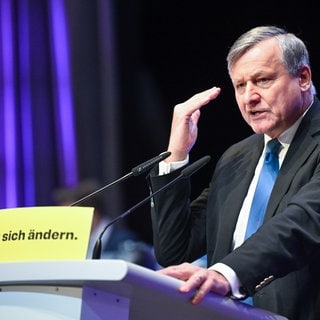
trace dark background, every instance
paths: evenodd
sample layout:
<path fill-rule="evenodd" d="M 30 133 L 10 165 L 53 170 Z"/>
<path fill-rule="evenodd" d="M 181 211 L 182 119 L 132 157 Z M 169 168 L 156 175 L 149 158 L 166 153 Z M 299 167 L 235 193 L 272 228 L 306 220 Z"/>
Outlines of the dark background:
<path fill-rule="evenodd" d="M 254 1 L 250 2 L 180 1 L 138 1 L 131 5 L 122 1 L 117 7 L 117 17 L 121 82 L 124 127 L 122 127 L 125 167 L 127 168 L 157 153 L 166 149 L 169 133 L 172 110 L 174 105 L 187 99 L 196 93 L 215 85 L 222 87 L 222 93 L 218 98 L 203 109 L 199 124 L 199 134 L 198 141 L 191 153 L 191 159 L 195 160 L 207 154 L 212 155 L 212 162 L 193 176 L 193 194 L 196 195 L 208 183 L 215 161 L 229 145 L 252 133 L 251 130 L 243 121 L 236 105 L 233 92 L 227 71 L 225 59 L 229 48 L 235 39 L 242 33 L 255 26 L 265 24 L 275 24 L 297 34 L 305 41 L 309 49 L 315 85 L 319 82 L 319 65 L 317 60 L 320 51 L 318 40 L 317 12 L 310 1 L 306 7 L 294 6 L 292 2 L 273 1 L 263 2 Z M 132 203 L 148 194 L 143 182 L 135 180 L 131 186 L 127 185 L 126 194 L 127 203 Z M 131 221 L 138 229 L 148 218 L 148 207 L 140 210 Z M 141 228 L 150 237 L 150 229 Z M 151 95 L 151 101 L 145 101 L 147 95 Z M 155 92 L 152 99 L 150 86 Z M 139 183 L 141 187 L 136 188 Z"/>

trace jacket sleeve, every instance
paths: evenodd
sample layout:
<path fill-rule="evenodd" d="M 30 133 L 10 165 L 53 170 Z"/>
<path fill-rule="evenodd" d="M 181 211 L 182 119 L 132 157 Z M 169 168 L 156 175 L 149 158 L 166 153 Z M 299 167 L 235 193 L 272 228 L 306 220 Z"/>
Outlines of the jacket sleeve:
<path fill-rule="evenodd" d="M 188 177 L 179 181 L 172 186 L 155 196 L 151 202 L 151 213 L 153 233 L 153 239 L 156 257 L 160 265 L 166 266 L 183 262 L 191 262 L 197 259 L 206 253 L 205 220 L 206 191 L 195 201 L 190 204 L 190 181 Z M 158 176 L 156 170 L 153 170 L 148 178 L 151 191 L 152 193 L 171 181 L 180 174 L 180 169 L 169 174 Z"/>

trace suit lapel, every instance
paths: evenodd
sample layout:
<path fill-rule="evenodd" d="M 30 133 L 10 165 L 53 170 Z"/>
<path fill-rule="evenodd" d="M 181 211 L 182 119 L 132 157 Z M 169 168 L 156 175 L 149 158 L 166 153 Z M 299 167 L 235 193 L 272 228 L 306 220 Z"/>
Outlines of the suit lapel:
<path fill-rule="evenodd" d="M 248 138 L 250 139 L 245 144 L 241 145 L 241 151 L 237 157 L 237 150 L 235 154 L 231 154 L 229 158 L 233 159 L 231 167 L 228 166 L 228 172 L 224 172 L 226 181 L 231 181 L 230 187 L 228 187 L 228 194 L 222 194 L 223 197 L 227 198 L 227 200 L 221 202 L 225 204 L 221 211 L 223 213 L 221 217 L 221 222 L 224 227 L 220 235 L 220 239 L 232 239 L 229 234 L 233 234 L 236 223 L 250 184 L 254 174 L 255 168 L 263 148 L 264 142 L 263 135 L 254 135 Z M 223 246 L 225 250 L 230 250 L 228 243 L 224 242 Z M 242 155 L 246 153 L 246 157 Z M 256 146 L 253 149 L 252 146 Z"/>
<path fill-rule="evenodd" d="M 274 186 L 267 209 L 265 216 L 265 221 L 274 215 L 281 200 L 285 195 L 290 187 L 291 182 L 294 178 L 297 172 L 306 160 L 317 146 L 317 142 L 313 139 L 313 135 L 320 131 L 320 121 L 319 112 L 320 104 L 318 100 L 316 99 L 314 104 L 308 112 L 301 123 L 290 146 Z"/>

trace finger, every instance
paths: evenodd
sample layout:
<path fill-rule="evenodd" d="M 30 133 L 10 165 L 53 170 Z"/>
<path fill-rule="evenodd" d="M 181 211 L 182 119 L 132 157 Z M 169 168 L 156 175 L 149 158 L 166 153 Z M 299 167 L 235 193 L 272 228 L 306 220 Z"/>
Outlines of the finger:
<path fill-rule="evenodd" d="M 191 117 L 192 121 L 192 122 L 195 126 L 197 124 L 200 117 L 200 110 L 198 109 L 194 112 L 193 113 Z"/>
<path fill-rule="evenodd" d="M 199 288 L 206 279 L 207 278 L 203 275 L 199 273 L 194 273 L 180 288 L 180 292 L 187 293 L 185 292 L 189 292 L 194 289 Z"/>
<path fill-rule="evenodd" d="M 169 270 L 173 269 L 171 267 L 167 267 L 167 268 L 156 270 L 157 273 L 160 273 L 166 275 L 171 275 L 172 272 Z"/>
<path fill-rule="evenodd" d="M 212 88 L 196 94 L 184 102 L 176 105 L 174 111 L 175 109 L 175 114 L 177 115 L 181 113 L 181 116 L 186 116 L 184 115 L 190 116 L 197 110 L 201 108 L 203 106 L 207 104 L 218 96 L 221 90 L 220 88 L 214 87 Z"/>
<path fill-rule="evenodd" d="M 195 275 L 198 270 L 198 274 L 200 273 L 199 270 L 202 270 L 202 268 L 198 266 L 188 263 L 181 263 L 183 264 L 172 266 L 171 266 L 158 270 L 157 272 L 174 277 L 181 280 L 186 280 Z"/>
<path fill-rule="evenodd" d="M 208 287 L 203 285 L 199 288 L 198 288 L 193 297 L 191 301 L 192 304 L 197 304 L 202 301 L 205 296 L 210 292 L 210 287 Z"/>
<path fill-rule="evenodd" d="M 190 112 L 193 112 L 203 106 L 207 104 L 212 100 L 216 98 L 220 93 L 221 89 L 217 87 L 212 87 L 214 88 L 211 88 L 202 92 L 198 93 L 193 96 L 188 100 L 185 103 L 190 106 Z"/>
<path fill-rule="evenodd" d="M 171 266 L 163 269 L 157 270 L 157 272 L 165 275 L 173 277 L 180 280 L 185 280 L 188 278 L 188 274 L 186 274 L 182 268 L 175 266 Z"/>

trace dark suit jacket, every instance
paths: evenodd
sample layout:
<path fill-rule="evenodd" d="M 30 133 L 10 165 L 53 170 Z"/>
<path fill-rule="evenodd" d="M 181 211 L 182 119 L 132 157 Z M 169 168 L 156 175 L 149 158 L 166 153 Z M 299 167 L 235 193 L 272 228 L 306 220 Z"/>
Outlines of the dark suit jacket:
<path fill-rule="evenodd" d="M 232 146 L 224 153 L 218 162 L 209 186 L 197 199 L 189 204 L 190 181 L 183 180 L 164 192 L 154 197 L 151 211 L 154 234 L 155 251 L 160 264 L 166 266 L 187 261 L 191 262 L 207 252 L 209 266 L 217 262 L 223 262 L 235 270 L 245 290 L 254 297 L 254 305 L 287 317 L 291 320 L 313 320 L 318 319 L 316 307 L 320 294 L 320 134 L 320 101 L 315 96 L 315 101 L 301 122 L 282 165 L 268 205 L 263 226 L 239 248 L 232 252 L 232 240 L 237 218 L 263 148 L 263 135 L 255 134 Z M 179 174 L 175 172 L 162 176 L 157 176 L 155 171 L 150 174 L 150 186 L 153 192 Z"/>

